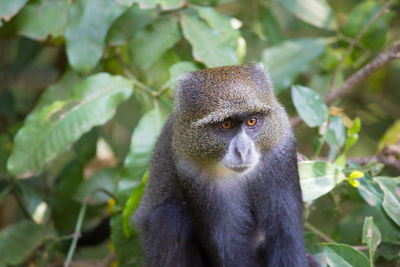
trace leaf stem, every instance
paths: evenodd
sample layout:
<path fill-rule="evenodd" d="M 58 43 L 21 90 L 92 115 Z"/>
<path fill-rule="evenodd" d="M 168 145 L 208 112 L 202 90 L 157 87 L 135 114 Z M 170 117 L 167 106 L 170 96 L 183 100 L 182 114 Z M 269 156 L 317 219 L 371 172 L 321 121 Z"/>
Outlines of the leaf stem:
<path fill-rule="evenodd" d="M 76 224 L 74 233 L 72 234 L 73 238 L 68 253 L 67 258 L 65 262 L 64 267 L 69 267 L 70 264 L 77 245 L 78 239 L 80 238 L 81 234 L 81 230 L 88 203 L 94 194 L 98 192 L 102 192 L 109 196 L 115 199 L 115 197 L 112 193 L 107 190 L 103 188 L 97 188 L 97 189 L 90 193 L 84 200 L 80 210 Z"/>
<path fill-rule="evenodd" d="M 25 205 L 25 204 L 22 199 L 20 195 L 15 189 L 15 185 L 13 184 L 11 185 L 12 189 L 11 190 L 12 194 L 16 200 L 18 205 L 22 212 L 24 216 L 28 219 L 32 221 L 34 221 L 30 213 Z"/>
<path fill-rule="evenodd" d="M 331 243 L 336 243 L 335 241 L 321 231 L 317 228 L 308 222 L 305 222 L 304 227 L 313 232 L 319 236 L 323 241 Z"/>
<path fill-rule="evenodd" d="M 83 221 L 85 214 L 87 206 L 87 204 L 91 196 L 90 194 L 85 200 L 81 207 L 78 218 L 75 228 L 74 235 L 71 245 L 69 249 L 67 258 L 65 262 L 64 267 L 69 267 L 74 253 L 76 248 L 77 243 L 80 236 L 80 232 L 82 227 Z"/>

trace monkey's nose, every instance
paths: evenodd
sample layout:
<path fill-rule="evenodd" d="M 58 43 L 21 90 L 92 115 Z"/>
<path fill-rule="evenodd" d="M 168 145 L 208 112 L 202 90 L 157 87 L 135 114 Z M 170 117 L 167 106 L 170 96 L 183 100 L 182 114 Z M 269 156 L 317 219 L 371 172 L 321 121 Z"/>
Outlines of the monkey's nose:
<path fill-rule="evenodd" d="M 250 148 L 248 147 L 237 147 L 239 146 L 235 147 L 235 151 L 236 155 L 240 158 L 242 163 L 245 163 L 248 158 L 250 154 Z"/>

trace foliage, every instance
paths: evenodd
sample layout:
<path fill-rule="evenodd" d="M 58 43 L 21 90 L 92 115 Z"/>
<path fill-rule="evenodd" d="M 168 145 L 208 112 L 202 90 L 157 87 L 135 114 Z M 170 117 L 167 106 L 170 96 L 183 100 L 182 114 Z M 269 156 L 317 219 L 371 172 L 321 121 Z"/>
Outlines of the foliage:
<path fill-rule="evenodd" d="M 168 114 L 172 111 L 174 90 L 183 72 L 210 67 L 260 61 L 268 68 L 277 95 L 293 119 L 300 151 L 304 158 L 298 163 L 305 204 L 305 234 L 308 250 L 322 263 L 331 266 L 395 266 L 400 264 L 400 176 L 400 149 L 400 90 L 395 90 L 400 83 L 399 70 L 400 47 L 391 54 L 381 55 L 399 39 L 398 30 L 400 22 L 398 1 L 259 0 L 51 0 L 3 0 L 0 4 L 0 54 L 0 206 L 0 266 L 29 265 L 43 266 L 65 262 L 68 266 L 72 261 L 86 265 L 90 260 L 103 264 L 115 261 L 120 266 L 141 266 L 142 256 L 136 229 L 131 220 L 145 187 L 152 150 Z M 98 242 L 84 246 L 86 234 L 98 230 L 105 220 L 111 231 Z M 366 73 L 364 67 L 376 58 L 386 60 L 383 64 L 370 66 L 376 73 Z M 349 78 L 358 71 L 357 82 L 346 88 Z M 331 96 L 343 89 L 347 95 Z"/>

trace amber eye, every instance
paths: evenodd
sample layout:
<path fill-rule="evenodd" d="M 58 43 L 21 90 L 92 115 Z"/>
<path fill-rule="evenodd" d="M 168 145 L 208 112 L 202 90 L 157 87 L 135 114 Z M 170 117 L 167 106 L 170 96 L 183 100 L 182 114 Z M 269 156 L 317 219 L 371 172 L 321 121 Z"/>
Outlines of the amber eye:
<path fill-rule="evenodd" d="M 221 127 L 222 129 L 227 130 L 231 129 L 233 125 L 232 126 L 232 121 L 230 120 L 226 120 L 221 123 Z"/>
<path fill-rule="evenodd" d="M 247 125 L 249 126 L 253 126 L 257 124 L 257 118 L 253 117 L 251 118 L 247 121 Z"/>

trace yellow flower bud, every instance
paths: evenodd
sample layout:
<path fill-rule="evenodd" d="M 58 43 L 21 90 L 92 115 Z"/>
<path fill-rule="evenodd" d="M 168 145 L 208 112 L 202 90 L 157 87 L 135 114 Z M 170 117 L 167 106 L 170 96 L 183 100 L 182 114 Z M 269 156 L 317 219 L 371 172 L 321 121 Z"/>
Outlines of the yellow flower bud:
<path fill-rule="evenodd" d="M 352 172 L 351 173 L 348 178 L 349 179 L 351 180 L 359 178 L 364 177 L 364 173 L 360 171 L 356 170 Z"/>
<path fill-rule="evenodd" d="M 360 185 L 360 182 L 358 180 L 350 179 L 348 180 L 347 180 L 350 185 L 356 188 Z"/>
<path fill-rule="evenodd" d="M 113 213 L 113 210 L 116 202 L 114 198 L 109 198 L 107 203 L 107 207 L 106 208 L 108 213 L 111 214 Z"/>

